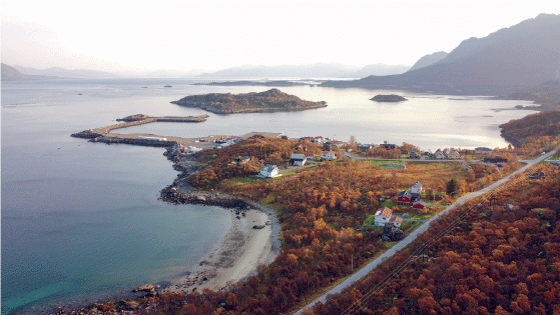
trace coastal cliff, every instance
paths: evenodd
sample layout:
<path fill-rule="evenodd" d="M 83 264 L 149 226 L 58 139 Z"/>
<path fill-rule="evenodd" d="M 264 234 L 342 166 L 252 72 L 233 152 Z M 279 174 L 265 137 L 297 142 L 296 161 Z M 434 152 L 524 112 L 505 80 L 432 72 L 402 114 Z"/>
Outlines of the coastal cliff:
<path fill-rule="evenodd" d="M 202 95 L 193 95 L 185 97 L 177 101 L 170 102 L 182 106 L 200 108 L 207 111 L 218 114 L 250 113 L 261 112 L 296 111 L 326 107 L 327 105 L 325 101 L 317 102 L 305 101 L 296 96 L 284 93 L 277 89 L 272 89 L 267 91 L 258 93 L 235 94 L 227 93 L 214 93 Z"/>

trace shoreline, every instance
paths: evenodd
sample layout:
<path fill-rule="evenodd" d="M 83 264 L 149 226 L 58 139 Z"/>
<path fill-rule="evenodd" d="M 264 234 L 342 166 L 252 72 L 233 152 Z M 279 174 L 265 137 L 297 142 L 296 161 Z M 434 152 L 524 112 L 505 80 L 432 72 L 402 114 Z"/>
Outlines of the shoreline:
<path fill-rule="evenodd" d="M 239 281 L 256 272 L 257 268 L 260 264 L 268 264 L 273 261 L 279 252 L 274 250 L 271 242 L 272 230 L 271 225 L 265 225 L 268 220 L 268 215 L 256 209 L 245 210 L 241 216 L 231 212 L 232 224 L 228 232 L 214 247 L 210 252 L 201 258 L 197 265 L 193 266 L 189 274 L 172 279 L 162 291 L 183 291 L 188 294 L 194 291 L 200 292 L 204 289 L 219 291 L 228 289 L 229 284 Z M 262 229 L 252 229 L 256 225 L 264 225 Z"/>
<path fill-rule="evenodd" d="M 219 206 L 230 212 L 232 223 L 230 229 L 225 235 L 188 273 L 170 280 L 162 291 L 182 291 L 190 293 L 196 290 L 210 289 L 216 291 L 227 290 L 229 285 L 256 273 L 258 265 L 268 265 L 280 254 L 281 244 L 279 237 L 281 228 L 275 211 L 256 202 L 224 193 L 201 191 L 191 186 L 188 182 L 189 177 L 201 170 L 199 164 L 194 157 L 190 156 L 177 160 L 171 147 L 166 153 L 168 159 L 174 161 L 173 167 L 180 172 L 172 184 L 161 190 L 160 200 L 174 204 L 198 204 Z"/>

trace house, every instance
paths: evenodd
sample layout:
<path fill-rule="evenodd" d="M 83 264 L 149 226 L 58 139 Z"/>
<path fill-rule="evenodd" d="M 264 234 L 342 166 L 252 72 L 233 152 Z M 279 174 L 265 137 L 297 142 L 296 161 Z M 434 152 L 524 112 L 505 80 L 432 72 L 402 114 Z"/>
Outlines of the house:
<path fill-rule="evenodd" d="M 233 163 L 238 164 L 244 164 L 250 161 L 250 157 L 248 156 L 240 156 L 235 158 Z"/>
<path fill-rule="evenodd" d="M 483 162 L 485 166 L 497 165 L 497 166 L 501 167 L 507 164 L 508 160 L 504 158 L 484 158 Z"/>
<path fill-rule="evenodd" d="M 380 147 L 382 147 L 389 151 L 395 150 L 396 146 L 395 144 L 390 144 L 386 141 L 385 140 L 383 144 L 380 144 Z"/>
<path fill-rule="evenodd" d="M 422 193 L 423 187 L 421 183 L 417 182 L 412 185 L 410 189 L 400 192 L 398 198 L 398 205 L 412 206 L 414 203 L 420 200 L 420 194 Z"/>
<path fill-rule="evenodd" d="M 426 208 L 428 206 L 422 201 L 417 201 L 413 203 L 413 208 L 417 209 L 421 209 L 422 210 Z"/>
<path fill-rule="evenodd" d="M 434 154 L 437 159 L 445 159 L 446 157 L 444 153 L 441 149 L 438 149 Z"/>
<path fill-rule="evenodd" d="M 320 159 L 329 160 L 331 161 L 336 159 L 336 156 L 334 152 L 330 151 L 327 152 L 320 157 L 322 158 Z"/>
<path fill-rule="evenodd" d="M 419 182 L 418 181 L 414 183 L 409 190 L 411 193 L 413 200 L 414 201 L 419 199 L 423 189 L 423 185 Z"/>
<path fill-rule="evenodd" d="M 375 226 L 382 227 L 384 226 L 388 223 L 392 216 L 392 211 L 391 209 L 387 207 L 383 207 L 383 208 L 378 209 L 375 214 L 375 218 L 374 223 Z"/>
<path fill-rule="evenodd" d="M 396 216 L 392 216 L 389 220 L 388 224 L 393 224 L 394 226 L 399 227 L 402 225 L 403 219 L 400 217 Z"/>
<path fill-rule="evenodd" d="M 412 199 L 410 195 L 409 190 L 407 190 L 399 193 L 398 198 L 398 205 L 404 205 L 409 206 L 407 205 L 412 205 Z"/>
<path fill-rule="evenodd" d="M 315 155 L 313 153 L 307 152 L 305 153 L 304 154 L 305 158 L 308 159 L 315 159 Z"/>
<path fill-rule="evenodd" d="M 256 176 L 261 177 L 272 178 L 277 177 L 282 175 L 278 174 L 279 170 L 277 166 L 276 165 L 266 164 L 266 165 L 262 167 L 258 175 Z"/>
<path fill-rule="evenodd" d="M 451 150 L 453 151 L 449 152 L 448 157 L 451 159 L 460 159 L 460 153 L 456 150 Z"/>
<path fill-rule="evenodd" d="M 344 144 L 344 142 L 336 140 L 332 140 L 326 143 L 329 144 L 329 145 L 337 147 Z"/>
<path fill-rule="evenodd" d="M 420 159 L 421 155 L 414 151 L 409 151 L 408 154 L 411 159 Z"/>
<path fill-rule="evenodd" d="M 546 174 L 544 172 L 540 171 L 540 172 L 528 175 L 527 178 L 532 180 L 535 179 L 542 179 L 546 178 Z"/>
<path fill-rule="evenodd" d="M 363 152 L 365 152 L 372 148 L 372 145 L 366 144 L 357 144 L 357 148 L 359 149 Z"/>
<path fill-rule="evenodd" d="M 290 158 L 290 160 L 289 164 L 293 166 L 304 166 L 305 162 L 306 162 L 307 158 L 304 154 L 299 154 L 293 153 Z"/>

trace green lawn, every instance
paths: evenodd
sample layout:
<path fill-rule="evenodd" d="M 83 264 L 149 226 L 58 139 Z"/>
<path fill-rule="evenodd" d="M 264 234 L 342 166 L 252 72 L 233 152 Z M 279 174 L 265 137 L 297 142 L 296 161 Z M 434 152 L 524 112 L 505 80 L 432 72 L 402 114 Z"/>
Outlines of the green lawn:
<path fill-rule="evenodd" d="M 402 161 L 398 160 L 370 160 L 371 162 L 377 166 L 380 166 L 380 164 L 386 164 L 393 163 L 399 165 L 403 164 L 402 163 Z"/>
<path fill-rule="evenodd" d="M 381 207 L 386 207 L 391 208 L 395 206 L 394 202 L 390 199 L 388 199 L 384 200 L 381 204 Z"/>
<path fill-rule="evenodd" d="M 252 183 L 258 180 L 272 180 L 272 178 L 264 178 L 258 177 L 255 175 L 251 175 L 251 176 L 239 178 L 236 178 L 232 180 L 233 182 L 238 183 L 247 184 Z"/>

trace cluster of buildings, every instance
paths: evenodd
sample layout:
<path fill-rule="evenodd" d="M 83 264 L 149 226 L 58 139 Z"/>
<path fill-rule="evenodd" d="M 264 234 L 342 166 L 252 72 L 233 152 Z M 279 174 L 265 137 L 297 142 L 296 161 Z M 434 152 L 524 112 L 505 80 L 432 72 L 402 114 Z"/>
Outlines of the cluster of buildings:
<path fill-rule="evenodd" d="M 308 159 L 316 159 L 315 155 L 311 153 L 293 153 L 290 158 L 289 165 L 294 166 L 304 166 Z M 272 178 L 280 176 L 278 165 L 267 164 L 262 167 L 258 175 L 257 176 L 265 178 Z M 331 161 L 336 159 L 336 154 L 332 151 L 328 151 L 319 158 L 322 160 L 327 160 Z M 246 156 L 236 158 L 233 163 L 240 164 L 248 162 L 250 159 L 250 157 Z"/>
<path fill-rule="evenodd" d="M 397 199 L 399 205 L 407 206 L 411 206 L 417 209 L 426 209 L 426 204 L 422 201 L 420 196 L 423 190 L 423 185 L 418 181 L 412 185 L 408 190 L 400 192 Z"/>

